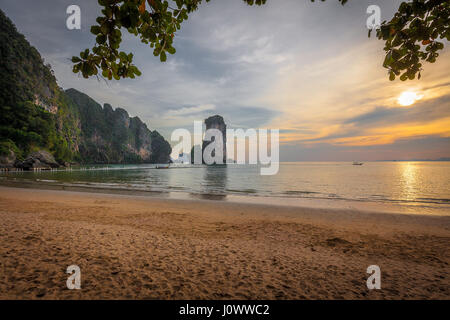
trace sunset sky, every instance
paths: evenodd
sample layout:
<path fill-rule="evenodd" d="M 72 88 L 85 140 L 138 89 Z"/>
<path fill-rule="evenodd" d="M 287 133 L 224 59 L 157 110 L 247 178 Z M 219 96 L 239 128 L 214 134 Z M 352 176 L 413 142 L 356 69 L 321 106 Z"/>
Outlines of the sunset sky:
<path fill-rule="evenodd" d="M 449 43 L 435 64 L 425 64 L 421 80 L 390 82 L 382 63 L 384 58 L 383 43 L 374 37 L 368 39 L 366 25 L 368 4 L 377 4 L 381 7 L 382 20 L 389 20 L 402 1 L 364 0 L 351 0 L 343 7 L 335 0 L 312 3 L 308 0 L 268 0 L 265 6 L 249 7 L 241 0 L 212 0 L 190 16 L 175 37 L 176 55 L 169 55 L 167 63 L 162 63 L 152 55 L 152 50 L 133 36 L 125 36 L 122 50 L 134 53 L 136 63 L 143 75 L 135 79 L 108 82 L 92 79 L 86 80 L 72 73 L 69 58 L 94 44 L 95 38 L 89 31 L 101 9 L 95 1 L 57 0 L 24 1 L 0 0 L 1 8 L 53 68 L 59 84 L 65 89 L 72 87 L 87 94 L 100 103 L 107 103 L 126 109 L 131 116 L 139 116 L 152 130 L 156 129 L 168 139 L 175 128 L 193 129 L 193 122 L 215 114 L 224 116 L 226 123 L 233 128 L 279 128 L 281 141 L 280 155 L 282 161 L 319 160 L 336 161 L 341 160 L 432 159 L 450 156 L 450 56 Z M 66 30 L 66 9 L 71 3 L 81 6 L 82 30 Z"/>

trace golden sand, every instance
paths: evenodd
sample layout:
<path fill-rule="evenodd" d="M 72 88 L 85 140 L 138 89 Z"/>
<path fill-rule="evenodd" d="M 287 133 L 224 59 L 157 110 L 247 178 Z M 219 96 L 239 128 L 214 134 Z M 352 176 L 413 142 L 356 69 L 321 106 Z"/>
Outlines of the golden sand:
<path fill-rule="evenodd" d="M 356 211 L 267 206 L 211 201 L 168 200 L 145 197 L 12 188 L 0 187 L 0 298 L 8 299 L 414 299 L 450 298 L 449 266 L 450 217 L 376 213 Z M 378 265 L 381 269 L 381 290 L 368 290 L 366 284 L 368 265 Z M 74 264 L 81 268 L 81 290 L 68 290 L 66 268 Z"/>

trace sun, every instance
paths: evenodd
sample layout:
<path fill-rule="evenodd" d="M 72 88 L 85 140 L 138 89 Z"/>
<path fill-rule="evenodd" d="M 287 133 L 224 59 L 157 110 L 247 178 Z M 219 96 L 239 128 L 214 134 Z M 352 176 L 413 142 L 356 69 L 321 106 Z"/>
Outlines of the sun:
<path fill-rule="evenodd" d="M 423 95 L 420 95 L 415 92 L 411 91 L 404 91 L 406 92 L 402 92 L 400 96 L 398 97 L 397 101 L 400 105 L 405 106 L 409 106 L 413 104 L 417 101 L 421 99 L 422 99 Z"/>

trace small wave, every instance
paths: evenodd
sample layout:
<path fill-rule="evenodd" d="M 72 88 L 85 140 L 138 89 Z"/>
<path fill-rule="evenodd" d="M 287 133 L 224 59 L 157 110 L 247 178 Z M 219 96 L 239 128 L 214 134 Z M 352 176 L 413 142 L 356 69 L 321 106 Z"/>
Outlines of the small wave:
<path fill-rule="evenodd" d="M 283 192 L 283 194 L 290 195 L 300 195 L 307 194 L 305 195 L 312 194 L 319 194 L 319 192 L 309 191 L 303 191 L 293 190 L 289 190 L 291 191 L 287 191 Z"/>
<path fill-rule="evenodd" d="M 333 199 L 345 199 L 343 198 L 339 195 L 338 194 L 330 193 L 329 195 L 328 193 L 328 198 Z"/>
<path fill-rule="evenodd" d="M 167 186 L 167 189 L 176 190 L 185 190 L 185 187 L 173 186 Z"/>
<path fill-rule="evenodd" d="M 433 201 L 437 202 L 450 203 L 450 199 L 442 198 L 417 198 L 417 200 L 431 201 L 435 202 Z"/>
<path fill-rule="evenodd" d="M 436 204 L 443 205 L 450 204 L 450 199 L 442 198 L 427 198 L 427 197 L 411 199 L 398 199 L 388 198 L 384 196 L 378 195 L 372 195 L 368 198 L 361 198 L 361 200 L 365 200 L 377 202 L 397 203 L 400 204 L 408 204 L 412 205 L 419 204 Z"/>
<path fill-rule="evenodd" d="M 259 192 L 254 189 L 244 189 L 240 190 L 234 189 L 226 189 L 226 191 L 234 193 L 238 193 L 251 194 L 255 194 Z"/>

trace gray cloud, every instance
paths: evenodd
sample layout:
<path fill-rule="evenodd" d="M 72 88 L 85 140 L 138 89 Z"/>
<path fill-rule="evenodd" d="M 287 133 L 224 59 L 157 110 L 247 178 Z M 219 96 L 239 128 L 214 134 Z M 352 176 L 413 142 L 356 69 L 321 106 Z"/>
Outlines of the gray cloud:
<path fill-rule="evenodd" d="M 191 15 L 175 38 L 176 55 L 168 57 L 168 62 L 162 64 L 154 57 L 150 48 L 131 35 L 125 34 L 122 50 L 134 53 L 135 62 L 144 74 L 137 79 L 129 79 L 107 83 L 93 79 L 86 80 L 72 73 L 69 58 L 94 44 L 94 36 L 88 31 L 101 9 L 94 0 L 1 0 L 1 7 L 31 43 L 53 67 L 59 83 L 64 89 L 72 87 L 84 92 L 100 103 L 106 103 L 126 109 L 131 116 L 139 116 L 152 129 L 158 129 L 166 138 L 170 138 L 171 130 L 182 127 L 191 128 L 193 119 L 201 120 L 213 114 L 222 114 L 230 127 L 255 128 L 264 127 L 283 114 L 275 101 L 268 102 L 263 97 L 265 93 L 275 87 L 284 73 L 288 72 L 295 66 L 304 66 L 305 73 L 323 73 L 324 86 L 327 82 L 327 75 L 334 72 L 333 67 L 325 63 L 321 70 L 309 70 L 308 66 L 332 59 L 357 44 L 365 44 L 375 39 L 367 39 L 366 20 L 366 9 L 369 4 L 378 4 L 382 10 L 382 19 L 389 19 L 401 1 L 361 0 L 348 2 L 343 8 L 337 1 L 316 2 L 312 3 L 308 0 L 272 0 L 262 7 L 249 7 L 241 0 L 216 0 L 202 4 L 199 10 Z M 449 101 L 436 101 L 436 106 L 418 104 L 410 109 L 391 109 L 381 106 L 363 115 L 346 120 L 344 124 L 357 127 L 341 134 L 345 136 L 357 133 L 359 127 L 371 126 L 379 122 L 395 123 L 414 119 L 439 117 L 439 112 L 449 113 L 445 108 Z M 82 31 L 68 31 L 65 26 L 67 5 L 78 4 L 82 11 Z M 312 130 L 302 125 L 295 132 L 308 133 Z M 297 154 L 289 149 L 283 149 L 287 155 Z M 337 147 L 327 146 L 332 153 Z M 308 83 L 298 83 L 299 88 Z M 208 109 L 200 106 L 215 106 Z M 302 148 L 297 145 L 288 148 Z M 318 86 L 317 92 L 324 90 Z M 375 61 L 374 68 L 380 64 Z"/>

